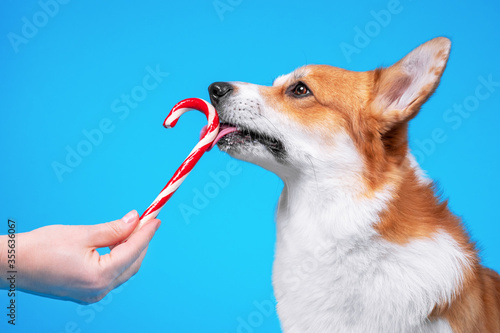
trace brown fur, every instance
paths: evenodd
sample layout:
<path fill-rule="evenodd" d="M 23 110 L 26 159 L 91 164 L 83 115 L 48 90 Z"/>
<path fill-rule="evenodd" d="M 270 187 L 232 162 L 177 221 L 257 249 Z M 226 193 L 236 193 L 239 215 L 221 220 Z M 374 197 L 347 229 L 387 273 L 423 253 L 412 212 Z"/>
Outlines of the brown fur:
<path fill-rule="evenodd" d="M 455 333 L 479 333 L 500 332 L 500 278 L 497 273 L 487 268 L 481 266 L 476 260 L 473 266 L 468 272 L 467 276 L 462 289 L 458 291 L 454 301 L 449 304 L 441 304 L 436 306 L 429 319 L 443 317 L 447 319 Z"/>

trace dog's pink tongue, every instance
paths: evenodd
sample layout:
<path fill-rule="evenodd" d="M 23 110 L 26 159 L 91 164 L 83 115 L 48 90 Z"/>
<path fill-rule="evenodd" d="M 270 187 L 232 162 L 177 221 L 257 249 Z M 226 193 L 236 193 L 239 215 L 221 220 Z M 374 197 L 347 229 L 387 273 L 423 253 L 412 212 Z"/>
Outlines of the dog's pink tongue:
<path fill-rule="evenodd" d="M 213 142 L 211 146 L 206 151 L 210 151 L 222 137 L 230 133 L 237 131 L 237 128 L 232 126 L 222 125 L 218 134 L 216 138 Z M 200 134 L 200 140 L 206 134 L 208 126 L 206 125 L 201 129 Z"/>

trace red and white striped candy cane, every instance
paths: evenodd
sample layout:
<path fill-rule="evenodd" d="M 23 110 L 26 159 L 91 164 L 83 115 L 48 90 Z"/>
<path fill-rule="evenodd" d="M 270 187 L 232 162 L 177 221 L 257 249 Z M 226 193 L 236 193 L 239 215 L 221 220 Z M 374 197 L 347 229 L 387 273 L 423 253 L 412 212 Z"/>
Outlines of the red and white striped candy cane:
<path fill-rule="evenodd" d="M 213 146 L 213 144 L 217 137 L 219 130 L 219 118 L 215 109 L 210 103 L 198 98 L 190 98 L 181 101 L 174 106 L 164 121 L 165 128 L 171 128 L 175 126 L 180 116 L 186 112 L 192 109 L 198 110 L 202 112 L 206 115 L 208 121 L 208 125 L 205 132 L 198 143 L 174 174 L 158 196 L 142 215 L 140 223 L 137 229 L 141 227 L 146 222 L 153 219 L 157 216 L 164 205 L 178 188 L 204 153 Z"/>

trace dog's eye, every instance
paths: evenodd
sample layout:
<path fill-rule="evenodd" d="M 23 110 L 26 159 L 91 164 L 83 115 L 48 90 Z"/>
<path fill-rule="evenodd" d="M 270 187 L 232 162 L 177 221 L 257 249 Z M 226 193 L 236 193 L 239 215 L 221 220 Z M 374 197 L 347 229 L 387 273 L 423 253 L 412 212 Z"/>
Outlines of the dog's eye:
<path fill-rule="evenodd" d="M 292 91 L 291 91 L 295 98 L 296 97 L 304 97 L 311 94 L 311 92 L 307 86 L 304 83 L 300 82 L 293 87 Z"/>

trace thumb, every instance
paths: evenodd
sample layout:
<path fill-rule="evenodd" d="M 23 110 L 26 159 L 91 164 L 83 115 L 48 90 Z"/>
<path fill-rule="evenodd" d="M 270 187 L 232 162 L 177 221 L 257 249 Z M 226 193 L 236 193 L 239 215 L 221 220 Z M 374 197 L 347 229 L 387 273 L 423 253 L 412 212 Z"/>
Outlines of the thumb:
<path fill-rule="evenodd" d="M 139 222 L 139 216 L 136 210 L 132 210 L 123 217 L 121 219 L 106 223 L 104 223 L 92 226 L 89 233 L 90 241 L 89 241 L 91 246 L 100 247 L 105 247 L 116 244 L 126 239 L 136 227 Z"/>

